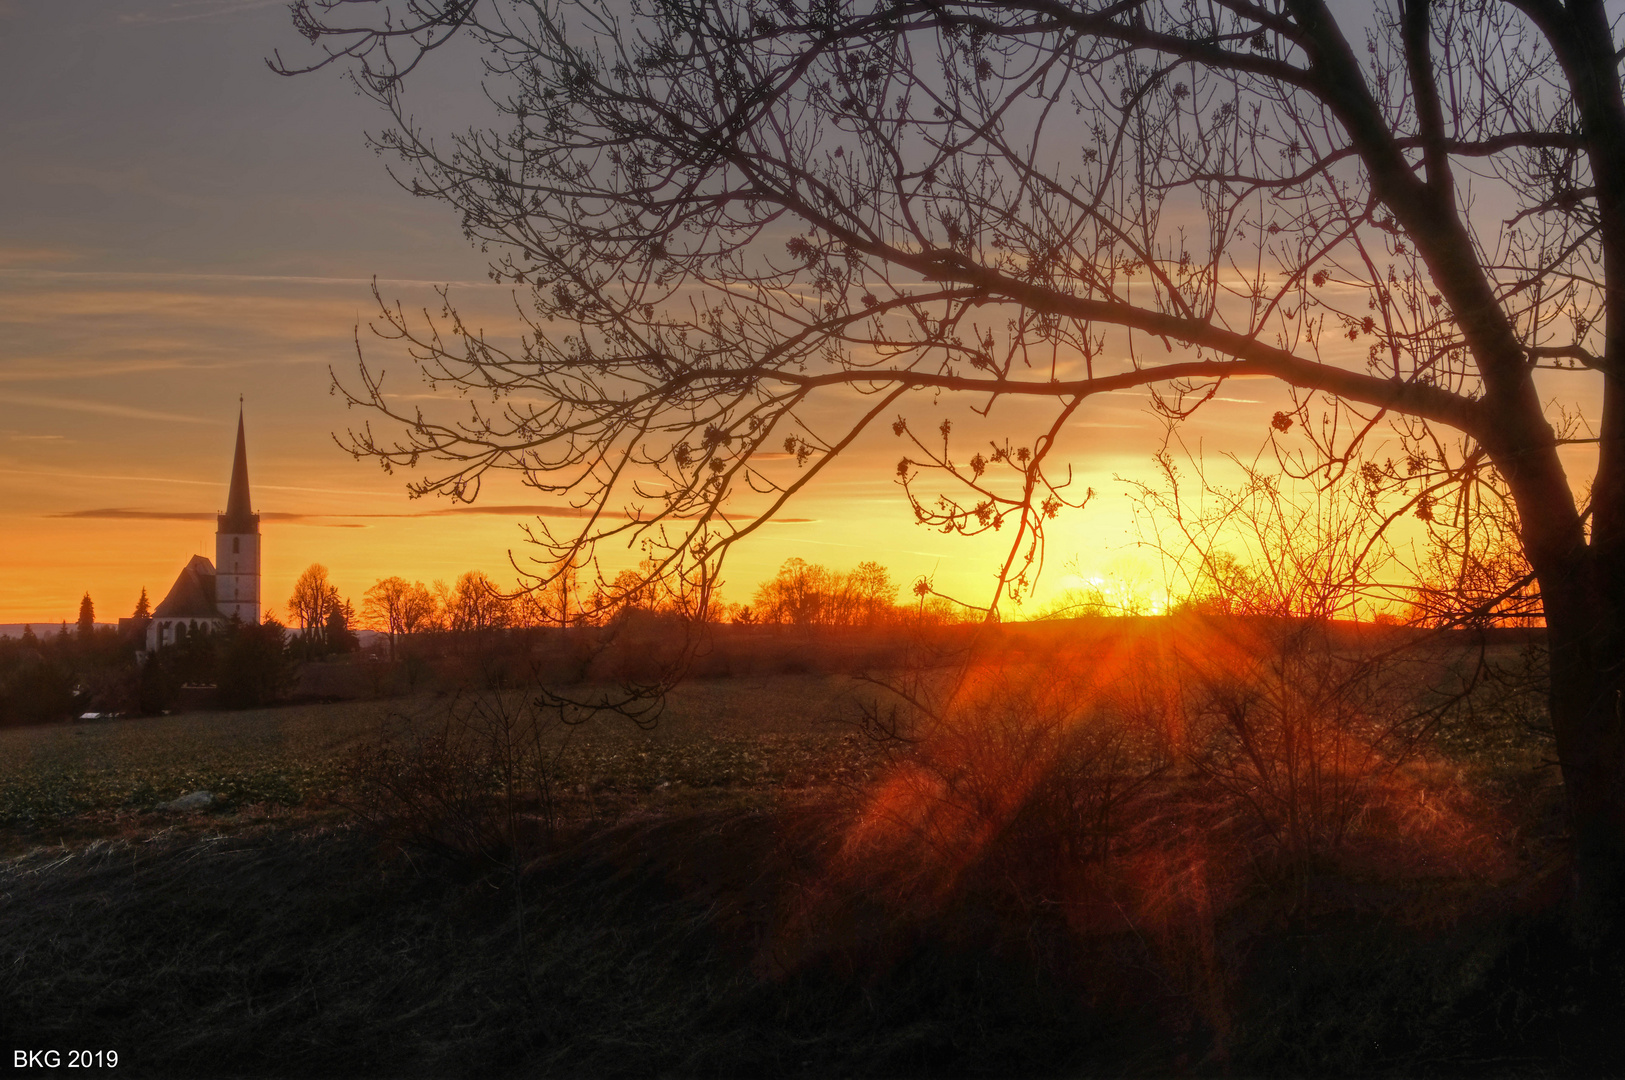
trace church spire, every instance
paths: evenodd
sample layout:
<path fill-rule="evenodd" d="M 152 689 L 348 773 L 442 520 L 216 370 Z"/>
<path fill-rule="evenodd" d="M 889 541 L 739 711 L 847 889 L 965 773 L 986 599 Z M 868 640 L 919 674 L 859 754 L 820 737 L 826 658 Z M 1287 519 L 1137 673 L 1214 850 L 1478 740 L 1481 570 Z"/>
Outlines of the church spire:
<path fill-rule="evenodd" d="M 249 534 L 258 532 L 258 517 L 252 511 L 249 489 L 244 422 L 240 403 L 238 430 L 226 512 L 219 516 L 218 532 L 225 534 Z"/>

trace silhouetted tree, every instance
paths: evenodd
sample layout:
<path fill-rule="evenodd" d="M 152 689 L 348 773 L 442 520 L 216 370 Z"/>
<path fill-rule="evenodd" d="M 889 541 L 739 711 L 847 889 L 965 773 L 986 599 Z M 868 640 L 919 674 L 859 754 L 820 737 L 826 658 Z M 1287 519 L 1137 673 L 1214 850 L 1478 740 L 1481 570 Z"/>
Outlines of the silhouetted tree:
<path fill-rule="evenodd" d="M 459 578 L 450 602 L 447 606 L 448 629 L 468 632 L 502 628 L 511 624 L 511 603 L 487 575 L 480 571 L 469 571 Z"/>
<path fill-rule="evenodd" d="M 571 555 L 551 568 L 541 587 L 531 592 L 538 605 L 537 621 L 567 627 L 579 621 L 584 614 L 586 606 L 581 595 L 580 572 L 582 565 L 579 555 Z"/>
<path fill-rule="evenodd" d="M 82 598 L 79 608 L 77 622 L 78 637 L 81 642 L 88 644 L 94 636 L 95 628 L 95 621 L 94 606 L 88 590 Z"/>
<path fill-rule="evenodd" d="M 350 628 L 354 621 L 353 608 L 329 581 L 327 568 L 320 564 L 311 564 L 296 581 L 289 603 L 289 609 L 300 624 L 299 650 L 307 656 L 318 656 L 354 650 L 358 644 Z"/>
<path fill-rule="evenodd" d="M 336 597 L 336 589 L 329 583 L 327 567 L 314 562 L 302 572 L 296 582 L 288 603 L 289 610 L 299 624 L 302 636 L 319 635 L 326 622 L 329 609 Z"/>
<path fill-rule="evenodd" d="M 143 586 L 137 603 L 133 612 L 133 618 L 138 619 L 146 619 L 151 617 L 151 607 L 146 588 Z"/>
<path fill-rule="evenodd" d="M 783 563 L 774 578 L 758 587 L 754 600 L 756 612 L 764 622 L 810 625 L 821 622 L 830 582 L 830 572 L 823 566 L 809 563 L 798 557 L 791 557 Z"/>
<path fill-rule="evenodd" d="M 148 716 L 160 715 L 171 700 L 173 691 L 157 652 L 142 654 L 137 691 L 137 707 L 141 715 Z"/>
<path fill-rule="evenodd" d="M 47 653 L 26 637 L 16 642 L 0 641 L 0 725 L 27 724 L 59 720 L 69 715 L 73 705 L 73 671 L 59 652 Z"/>
<path fill-rule="evenodd" d="M 847 578 L 860 614 L 860 621 L 870 625 L 876 625 L 887 620 L 894 612 L 899 588 L 886 567 L 874 561 L 861 562 Z"/>
<path fill-rule="evenodd" d="M 752 620 L 776 624 L 844 626 L 873 625 L 886 621 L 894 611 L 897 588 L 886 568 L 873 561 L 862 562 L 854 571 L 844 574 L 793 556 L 783 563 L 774 578 L 762 583 L 754 594 Z"/>
<path fill-rule="evenodd" d="M 395 656 L 397 638 L 430 628 L 436 620 L 438 604 L 434 596 L 421 582 L 411 583 L 397 576 L 377 580 L 364 596 L 362 611 L 363 617 L 369 628 L 387 633 L 391 658 Z"/>
<path fill-rule="evenodd" d="M 329 607 L 323 630 L 323 647 L 329 653 L 346 653 L 356 651 L 359 647 L 359 640 L 351 627 L 354 620 L 354 610 L 350 601 L 333 602 Z"/>
<path fill-rule="evenodd" d="M 160 649 L 159 654 L 171 686 L 177 688 L 188 684 L 205 685 L 214 684 L 217 678 L 219 653 L 217 635 L 212 633 L 208 623 L 192 623 L 178 625 L 175 642 Z"/>
<path fill-rule="evenodd" d="M 275 620 L 267 619 L 259 624 L 246 624 L 233 620 L 221 638 L 222 653 L 216 693 L 221 704 L 229 708 L 256 708 L 273 703 L 288 692 L 291 675 L 286 649 L 286 629 Z"/>
<path fill-rule="evenodd" d="M 393 116 L 379 145 L 402 156 L 411 190 L 454 204 L 470 239 L 495 250 L 494 278 L 530 288 L 531 333 L 511 352 L 450 311 L 444 327 L 421 327 L 382 303 L 380 331 L 403 342 L 433 379 L 515 399 L 462 422 L 391 400 L 369 366 L 352 398 L 401 423 L 398 443 L 356 432 L 353 449 L 401 467 L 440 466 L 411 487 L 472 499 L 487 468 L 517 468 L 537 490 L 590 505 L 579 535 L 541 538 L 557 557 L 640 535 L 657 546 L 656 574 L 681 581 L 710 579 L 728 546 L 799 493 L 875 421 L 888 422 L 904 447 L 896 471 L 920 522 L 953 533 L 999 530 L 1009 539 L 996 596 L 1025 593 L 1043 557 L 1044 524 L 1076 497 L 1055 452 L 1091 397 L 1146 386 L 1169 417 L 1189 417 L 1231 376 L 1273 377 L 1292 389 L 1273 429 L 1302 439 L 1304 474 L 1334 477 L 1384 432 L 1400 449 L 1378 479 L 1416 507 L 1493 474 L 1515 508 L 1522 550 L 1538 580 L 1551 649 L 1551 711 L 1574 831 L 1582 916 L 1616 918 L 1625 904 L 1625 471 L 1625 110 L 1618 37 L 1602 0 L 1398 1 L 1343 11 L 1321 0 L 1250 3 L 868 0 L 800 5 L 462 2 L 398 4 L 296 0 L 296 23 Z M 477 40 L 503 129 L 433 139 L 407 113 L 405 80 L 429 51 L 460 31 Z M 949 420 L 914 426 L 899 411 L 918 396 L 958 395 L 1031 435 L 954 450 Z M 1580 423 L 1578 401 L 1548 413 L 1553 367 L 1601 400 L 1601 415 Z M 1578 440 L 1598 448 L 1592 483 L 1570 483 L 1560 449 Z M 745 521 L 735 491 L 766 494 Z"/>

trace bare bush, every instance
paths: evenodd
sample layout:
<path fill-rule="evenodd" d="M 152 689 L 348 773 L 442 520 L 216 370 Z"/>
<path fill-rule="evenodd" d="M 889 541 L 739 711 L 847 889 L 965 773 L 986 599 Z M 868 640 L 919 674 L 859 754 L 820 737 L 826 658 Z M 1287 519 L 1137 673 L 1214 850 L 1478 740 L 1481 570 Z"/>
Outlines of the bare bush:
<path fill-rule="evenodd" d="M 1393 502 L 1384 490 L 1406 482 L 1369 463 L 1314 482 L 1297 483 L 1237 460 L 1242 482 L 1230 488 L 1213 481 L 1198 453 L 1176 463 L 1170 442 L 1159 455 L 1160 484 L 1133 484 L 1148 544 L 1159 551 L 1172 592 L 1182 586 L 1177 691 L 1167 699 L 1185 733 L 1183 755 L 1191 772 L 1217 788 L 1266 840 L 1256 854 L 1283 859 L 1300 874 L 1337 853 L 1397 769 L 1413 758 L 1442 716 L 1465 707 L 1489 667 L 1480 660 L 1463 671 L 1440 660 L 1440 652 L 1461 645 L 1436 634 L 1399 629 L 1387 606 L 1412 592 L 1383 581 L 1406 570 L 1390 535 L 1396 517 L 1425 504 L 1426 492 Z M 1384 615 L 1382 624 L 1353 622 Z"/>
<path fill-rule="evenodd" d="M 1142 723 L 1138 710 L 1124 705 L 1113 666 L 1075 662 L 1055 667 L 1025 663 L 980 666 L 952 685 L 952 677 L 940 671 L 895 693 L 901 706 L 878 725 L 872 713 L 868 727 L 892 744 L 892 763 L 883 780 L 866 795 L 837 857 L 843 873 L 880 874 L 892 898 L 928 911 L 961 890 L 994 888 L 1027 912 L 1077 897 L 1081 874 L 1110 857 L 1131 805 L 1170 764 L 1169 749 L 1162 729 Z M 939 708 L 926 707 L 933 689 L 943 698 Z"/>
<path fill-rule="evenodd" d="M 1196 637 L 1182 664 L 1191 682 L 1186 698 L 1191 717 L 1185 758 L 1195 774 L 1220 788 L 1268 838 L 1267 846 L 1301 871 L 1336 852 L 1366 813 L 1384 778 L 1408 761 L 1454 695 L 1427 693 L 1425 681 L 1413 681 L 1430 664 L 1413 643 L 1345 630 L 1341 639 L 1332 625 L 1319 620 L 1265 620 L 1246 624 L 1233 622 Z"/>
<path fill-rule="evenodd" d="M 483 691 L 458 695 L 431 721 L 396 715 L 376 740 L 361 746 L 344 768 L 345 804 L 379 834 L 402 845 L 438 855 L 478 873 L 539 854 L 555 839 L 560 823 L 556 768 L 568 728 L 554 713 L 538 706 L 532 695 L 523 692 Z"/>

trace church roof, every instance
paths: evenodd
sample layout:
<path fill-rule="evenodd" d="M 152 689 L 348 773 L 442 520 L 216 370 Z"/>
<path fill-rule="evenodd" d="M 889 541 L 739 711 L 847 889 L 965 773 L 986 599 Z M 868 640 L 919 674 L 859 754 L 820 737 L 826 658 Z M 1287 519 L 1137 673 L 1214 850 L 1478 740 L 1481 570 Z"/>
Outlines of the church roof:
<path fill-rule="evenodd" d="M 226 511 L 218 517 L 217 531 L 226 534 L 243 534 L 258 533 L 259 517 L 252 511 L 249 489 L 245 434 L 243 418 L 240 410 L 235 452 Z"/>
<path fill-rule="evenodd" d="M 221 617 L 216 601 L 216 586 L 215 569 L 211 561 L 200 555 L 194 555 L 182 570 L 166 596 L 153 612 L 153 619 L 217 619 Z"/>

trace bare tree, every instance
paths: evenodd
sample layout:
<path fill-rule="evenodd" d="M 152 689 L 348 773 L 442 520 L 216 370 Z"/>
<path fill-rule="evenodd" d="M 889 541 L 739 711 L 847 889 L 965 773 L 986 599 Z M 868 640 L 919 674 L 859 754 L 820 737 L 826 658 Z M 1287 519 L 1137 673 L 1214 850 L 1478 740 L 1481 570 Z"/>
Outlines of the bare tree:
<path fill-rule="evenodd" d="M 544 586 L 531 594 L 538 603 L 538 621 L 543 624 L 555 624 L 561 628 L 567 628 L 581 621 L 584 613 L 584 603 L 581 595 L 580 574 L 582 567 L 579 554 L 572 553 L 548 569 Z"/>
<path fill-rule="evenodd" d="M 898 589 L 886 567 L 873 561 L 862 562 L 852 571 L 844 573 L 792 556 L 782 564 L 774 577 L 760 584 L 753 595 L 751 620 L 775 625 L 874 626 L 889 620 L 893 613 Z"/>
<path fill-rule="evenodd" d="M 1522 550 L 1538 580 L 1552 656 L 1551 710 L 1576 839 L 1582 921 L 1611 922 L 1625 903 L 1625 725 L 1620 722 L 1625 626 L 1625 120 L 1618 37 L 1601 0 L 1387 0 L 1374 10 L 1336 9 L 1324 0 L 1016 0 L 911 0 L 631 5 L 591 0 L 296 0 L 295 22 L 323 53 L 282 70 L 343 62 L 395 120 L 376 142 L 402 158 L 410 190 L 454 205 L 470 238 L 494 251 L 493 276 L 525 288 L 530 331 L 511 349 L 448 313 L 421 321 L 386 303 L 378 329 L 413 354 L 431 381 L 493 393 L 500 404 L 460 419 L 393 403 L 377 369 L 364 364 L 353 396 L 405 433 L 354 432 L 351 448 L 389 464 L 432 468 L 412 488 L 473 499 L 487 469 L 517 469 L 532 486 L 590 508 L 577 535 L 540 537 L 565 552 L 641 537 L 657 546 L 656 573 L 686 581 L 776 513 L 878 420 L 905 445 L 896 471 L 921 522 L 954 533 L 999 529 L 1009 540 L 999 595 L 1025 593 L 1042 561 L 1045 520 L 1084 499 L 1055 453 L 1060 434 L 1098 394 L 1149 386 L 1166 416 L 1187 418 L 1229 377 L 1270 376 L 1292 387 L 1294 404 L 1275 417 L 1290 466 L 1332 478 L 1382 437 L 1401 447 L 1394 483 L 1413 492 L 1498 477 L 1516 510 Z M 495 122 L 443 141 L 412 123 L 404 91 L 415 67 L 458 33 L 479 42 Z M 1021 435 L 955 449 L 951 422 L 911 423 L 903 409 L 954 394 Z M 1559 451 L 1579 436 L 1561 421 L 1594 400 L 1595 473 L 1584 501 Z M 1544 403 L 1562 391 L 1569 411 L 1553 418 Z"/>
<path fill-rule="evenodd" d="M 363 617 L 371 629 L 382 631 L 388 635 L 391 660 L 395 657 L 397 639 L 425 628 L 434 620 L 438 604 L 434 596 L 421 582 L 410 583 L 396 575 L 378 580 L 365 594 L 362 607 Z"/>
<path fill-rule="evenodd" d="M 446 606 L 446 616 L 448 628 L 455 631 L 480 631 L 505 628 L 512 622 L 512 602 L 487 575 L 480 571 L 469 571 L 460 576 L 454 591 Z"/>
<path fill-rule="evenodd" d="M 329 583 L 327 568 L 321 564 L 313 563 L 303 571 L 297 580 L 288 602 L 290 612 L 299 623 L 302 636 L 307 638 L 314 634 L 318 636 L 323 632 L 330 609 L 338 600 L 337 589 Z"/>
<path fill-rule="evenodd" d="M 1299 483 L 1257 463 L 1231 459 L 1242 480 L 1232 487 L 1214 481 L 1207 462 L 1193 453 L 1178 461 L 1168 445 L 1156 457 L 1159 482 L 1132 482 L 1142 543 L 1160 554 L 1170 602 L 1218 614 L 1324 620 L 1370 618 L 1376 606 L 1414 593 L 1414 589 L 1383 580 L 1396 576 L 1402 565 L 1388 540 L 1390 519 L 1406 507 L 1384 508 L 1379 499 L 1381 486 L 1352 471 L 1317 484 Z"/>
<path fill-rule="evenodd" d="M 871 560 L 860 563 L 846 578 L 856 604 L 858 621 L 868 625 L 877 625 L 888 620 L 897 605 L 898 585 L 892 579 L 888 568 L 877 562 Z"/>
<path fill-rule="evenodd" d="M 791 557 L 783 563 L 774 578 L 762 583 L 755 592 L 753 600 L 757 617 L 764 622 L 805 626 L 826 622 L 831 590 L 831 574 L 824 566 L 809 563 L 798 557 Z"/>

